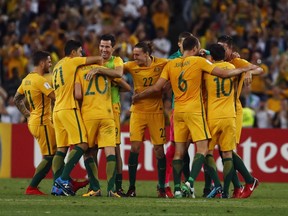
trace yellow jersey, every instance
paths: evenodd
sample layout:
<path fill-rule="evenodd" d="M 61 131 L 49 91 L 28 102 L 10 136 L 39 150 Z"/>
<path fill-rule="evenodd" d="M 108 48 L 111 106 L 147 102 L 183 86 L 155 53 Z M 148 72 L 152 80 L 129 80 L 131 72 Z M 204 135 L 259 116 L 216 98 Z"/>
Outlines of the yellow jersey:
<path fill-rule="evenodd" d="M 216 66 L 209 61 L 204 58 L 196 56 L 191 56 L 187 57 L 183 57 L 174 59 L 169 62 L 168 63 L 162 72 L 161 77 L 167 80 L 170 80 L 174 95 L 175 95 L 175 105 L 174 112 L 187 112 L 199 115 L 205 114 L 202 91 L 202 79 L 203 71 L 210 73 Z"/>
<path fill-rule="evenodd" d="M 236 117 L 235 109 L 234 84 L 235 77 L 226 78 L 222 78 L 205 73 L 204 78 L 205 87 L 207 94 L 207 119 L 214 119 L 223 118 Z M 220 68 L 225 69 L 235 69 L 234 65 L 224 61 L 216 62 L 213 64 Z"/>
<path fill-rule="evenodd" d="M 17 92 L 21 94 L 25 94 L 25 96 L 29 104 L 30 112 L 30 116 L 28 124 L 33 125 L 44 125 L 51 121 L 51 100 L 48 96 L 52 91 L 53 93 L 53 89 L 48 82 L 44 77 L 35 72 L 31 72 L 23 79 L 21 84 L 17 90 Z"/>
<path fill-rule="evenodd" d="M 89 71 L 100 66 L 95 64 L 91 65 L 86 65 L 78 68 L 76 76 L 75 83 L 80 83 L 82 88 L 83 99 L 81 109 L 82 116 L 83 120 L 96 119 L 114 119 L 113 111 L 112 107 L 111 90 L 111 79 L 105 75 L 97 74 L 89 81 L 85 79 L 86 76 Z"/>
<path fill-rule="evenodd" d="M 140 93 L 149 87 L 155 84 L 159 78 L 164 67 L 168 61 L 167 59 L 161 58 L 152 57 L 152 64 L 148 67 L 141 67 L 137 65 L 135 61 L 131 61 L 124 64 L 124 71 L 130 73 L 132 77 L 134 85 L 134 90 L 136 93 Z M 131 105 L 130 111 L 140 113 L 163 113 L 164 109 L 163 108 L 162 95 L 161 91 L 152 97 L 143 99 L 136 103 Z"/>
<path fill-rule="evenodd" d="M 78 66 L 83 65 L 84 65 L 86 61 L 86 57 L 76 57 L 72 58 L 68 57 L 65 57 L 59 61 L 54 67 L 52 81 L 55 92 L 56 99 L 54 108 L 54 112 L 61 110 L 79 108 L 78 103 L 75 99 L 74 96 L 74 88 L 75 74 Z"/>

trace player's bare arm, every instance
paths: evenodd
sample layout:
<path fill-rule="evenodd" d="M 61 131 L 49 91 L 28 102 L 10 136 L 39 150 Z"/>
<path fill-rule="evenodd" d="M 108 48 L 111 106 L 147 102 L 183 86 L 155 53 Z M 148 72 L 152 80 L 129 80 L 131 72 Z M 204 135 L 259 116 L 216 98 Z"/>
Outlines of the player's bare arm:
<path fill-rule="evenodd" d="M 84 64 L 97 64 L 102 65 L 104 61 L 102 57 L 100 56 L 90 56 L 86 58 L 86 63 Z"/>
<path fill-rule="evenodd" d="M 28 119 L 30 116 L 30 112 L 26 107 L 24 101 L 25 95 L 23 94 L 21 94 L 18 92 L 17 91 L 14 97 L 14 102 L 17 107 L 19 110 L 25 117 L 26 118 Z"/>
<path fill-rule="evenodd" d="M 123 73 L 123 69 L 121 70 L 119 66 L 119 69 L 111 69 L 103 67 L 98 67 L 94 69 L 93 69 L 87 73 L 86 78 L 86 80 L 88 80 L 92 79 L 94 75 L 99 74 L 100 74 L 114 78 L 121 78 Z"/>
<path fill-rule="evenodd" d="M 131 86 L 125 81 L 126 80 L 122 78 L 119 80 L 113 80 L 112 82 L 114 83 L 120 87 L 120 92 L 127 92 L 131 91 Z"/>
<path fill-rule="evenodd" d="M 165 79 L 160 77 L 156 83 L 152 86 L 149 87 L 143 91 L 139 93 L 134 94 L 132 97 L 132 102 L 134 103 L 141 99 L 149 97 L 152 94 L 158 92 L 160 92 L 166 83 L 168 81 Z"/>
<path fill-rule="evenodd" d="M 217 76 L 222 78 L 226 78 L 230 77 L 235 76 L 244 72 L 247 72 L 255 69 L 257 69 L 255 68 L 259 66 L 251 65 L 247 65 L 249 66 L 233 69 L 228 70 L 217 68 L 219 67 L 215 67 L 211 73 L 212 75 Z"/>

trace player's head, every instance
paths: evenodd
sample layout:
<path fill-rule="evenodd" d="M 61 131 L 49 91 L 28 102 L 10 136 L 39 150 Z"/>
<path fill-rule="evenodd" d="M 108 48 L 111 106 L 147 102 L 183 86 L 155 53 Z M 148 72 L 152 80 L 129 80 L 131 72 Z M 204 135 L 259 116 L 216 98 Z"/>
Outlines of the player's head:
<path fill-rule="evenodd" d="M 148 57 L 149 59 L 152 53 L 153 49 L 152 43 L 149 41 L 143 41 L 138 43 L 137 43 L 133 49 L 133 57 L 136 63 L 140 66 L 146 65 L 147 63 Z"/>
<path fill-rule="evenodd" d="M 33 53 L 32 60 L 33 60 L 33 64 L 35 67 L 39 67 L 43 73 L 49 73 L 49 69 L 52 65 L 50 53 L 45 51 L 35 51 L 37 52 Z"/>
<path fill-rule="evenodd" d="M 64 52 L 65 52 L 65 56 L 77 57 L 81 57 L 82 55 L 82 46 L 80 42 L 75 40 L 68 40 L 65 45 Z"/>
<path fill-rule="evenodd" d="M 183 45 L 182 47 L 184 39 L 190 36 L 193 36 L 193 34 L 189 32 L 181 32 L 178 37 L 178 46 L 180 50 L 181 53 L 183 53 Z"/>
<path fill-rule="evenodd" d="M 200 43 L 198 39 L 196 37 L 192 36 L 188 36 L 188 37 L 184 39 L 183 44 L 183 52 L 188 51 L 193 51 L 193 55 L 197 55 L 199 52 L 200 47 Z"/>
<path fill-rule="evenodd" d="M 208 49 L 210 51 L 210 55 L 211 55 L 214 61 L 221 61 L 225 59 L 225 50 L 223 46 L 219 44 L 215 43 L 216 44 L 211 44 Z"/>
<path fill-rule="evenodd" d="M 225 50 L 225 57 L 226 55 L 225 59 L 228 60 L 229 60 L 229 59 L 233 52 L 233 40 L 231 36 L 227 35 L 223 35 L 218 38 L 217 43 L 223 46 Z"/>
<path fill-rule="evenodd" d="M 114 47 L 116 42 L 115 37 L 111 34 L 105 34 L 100 37 L 100 42 L 99 47 L 100 55 L 104 58 L 102 59 L 106 60 L 110 59 L 114 50 Z"/>

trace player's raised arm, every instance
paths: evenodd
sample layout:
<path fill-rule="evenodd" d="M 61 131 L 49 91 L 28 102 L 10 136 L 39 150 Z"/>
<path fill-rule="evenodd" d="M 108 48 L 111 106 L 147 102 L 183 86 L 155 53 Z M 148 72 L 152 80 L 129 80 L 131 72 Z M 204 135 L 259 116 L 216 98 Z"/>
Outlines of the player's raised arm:
<path fill-rule="evenodd" d="M 102 65 L 103 63 L 103 58 L 100 56 L 88 56 L 90 57 L 86 57 L 86 63 L 84 64 L 97 64 Z"/>

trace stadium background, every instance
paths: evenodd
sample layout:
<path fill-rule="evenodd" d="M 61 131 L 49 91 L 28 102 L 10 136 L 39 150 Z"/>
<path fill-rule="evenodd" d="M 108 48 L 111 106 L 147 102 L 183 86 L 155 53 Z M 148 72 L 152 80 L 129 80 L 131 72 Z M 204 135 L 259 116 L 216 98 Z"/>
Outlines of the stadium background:
<path fill-rule="evenodd" d="M 180 32 L 185 31 L 191 32 L 200 39 L 202 47 L 206 48 L 212 43 L 216 42 L 217 37 L 224 34 L 230 35 L 234 38 L 238 52 L 244 58 L 263 67 L 265 74 L 255 78 L 251 88 L 246 91 L 244 96 L 248 103 L 247 108 L 256 111 L 255 116 L 264 110 L 264 114 L 274 113 L 264 128 L 287 128 L 287 103 L 288 57 L 287 46 L 288 12 L 288 5 L 286 0 L 271 1 L 267 0 L 234 0 L 221 1 L 197 0 L 193 1 L 185 0 L 178 1 L 168 0 L 102 0 L 69 0 L 65 1 L 31 0 L 24 1 L 18 0 L 1 0 L 0 5 L 0 85 L 7 93 L 6 98 L 1 94 L 0 101 L 1 107 L 7 108 L 9 96 L 14 95 L 22 79 L 32 68 L 30 57 L 33 52 L 38 49 L 43 49 L 52 53 L 54 63 L 63 57 L 63 46 L 68 38 L 74 38 L 82 41 L 86 55 L 98 55 L 98 36 L 104 33 L 114 33 L 117 38 L 117 46 L 114 54 L 121 56 L 125 62 L 131 58 L 132 47 L 139 41 L 158 39 L 166 44 L 172 44 L 166 55 L 177 51 L 177 38 Z M 284 181 L 287 172 L 288 148 L 285 142 L 286 129 L 244 129 L 241 142 L 252 146 L 243 156 L 245 162 L 251 164 L 251 171 L 263 181 Z M 39 159 L 35 142 L 28 132 L 25 124 L 0 124 L 0 177 L 31 177 Z M 129 140 L 126 135 L 129 121 L 129 111 L 131 93 L 121 94 L 122 110 L 123 136 L 126 137 L 123 143 L 124 149 L 122 153 L 125 161 L 129 152 Z M 142 166 L 137 177 L 145 179 L 156 179 L 155 168 L 155 161 L 150 160 Z M 141 161 L 145 157 L 152 158 L 148 143 L 143 148 Z M 165 100 L 165 112 L 168 117 L 171 109 L 168 96 Z M 164 30 L 164 39 L 156 35 L 159 29 Z M 79 175 L 85 175 L 79 166 Z M 124 165 L 124 178 L 128 177 Z M 238 148 L 241 155 L 243 148 Z M 254 123 L 253 127 L 261 127 Z M 130 76 L 125 77 L 130 82 Z M 257 59 L 254 54 L 259 54 Z M 19 122 L 26 121 L 22 118 Z"/>

